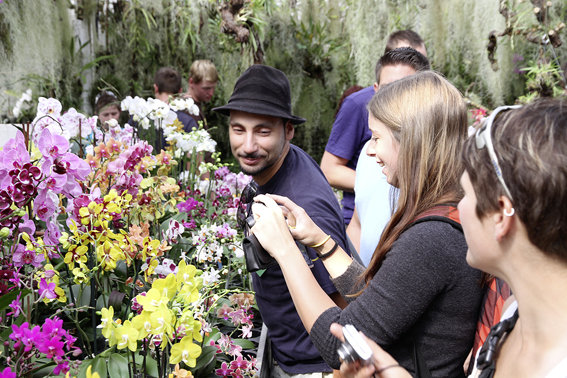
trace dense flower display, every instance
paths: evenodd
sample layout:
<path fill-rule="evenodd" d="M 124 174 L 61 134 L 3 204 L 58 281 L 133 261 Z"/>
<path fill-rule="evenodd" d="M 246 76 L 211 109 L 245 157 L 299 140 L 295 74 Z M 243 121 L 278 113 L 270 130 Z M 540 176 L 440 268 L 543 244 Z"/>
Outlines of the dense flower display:
<path fill-rule="evenodd" d="M 58 100 L 40 98 L 36 118 L 30 133 L 19 132 L 0 152 L 0 315 L 5 354 L 0 355 L 0 377 L 23 376 L 40 371 L 56 376 L 120 376 L 119 372 L 141 373 L 154 377 L 175 374 L 179 376 L 249 376 L 255 374 L 255 344 L 248 340 L 253 336 L 255 306 L 243 260 L 241 245 L 242 235 L 235 227 L 235 215 L 240 193 L 250 180 L 246 175 L 233 173 L 220 163 L 202 163 L 198 155 L 214 151 L 214 142 L 204 129 L 182 132 L 173 110 L 199 111 L 193 103 L 183 100 L 172 101 L 171 106 L 163 102 L 128 98 L 122 103 L 142 128 L 162 127 L 170 145 L 167 150 L 154 151 L 152 144 L 138 138 L 134 127 L 111 122 L 99 128 L 96 117 L 88 118 L 72 109 L 63 112 Z M 201 179 L 206 172 L 210 179 Z"/>

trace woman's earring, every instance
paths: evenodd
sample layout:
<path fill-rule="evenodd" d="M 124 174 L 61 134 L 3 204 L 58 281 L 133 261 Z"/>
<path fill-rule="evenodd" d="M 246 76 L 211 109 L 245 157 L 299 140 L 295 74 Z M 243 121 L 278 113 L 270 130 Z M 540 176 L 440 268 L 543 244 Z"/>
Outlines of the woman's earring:
<path fill-rule="evenodd" d="M 515 213 L 515 209 L 513 208 L 512 207 L 509 213 L 505 208 L 503 212 L 505 216 L 512 217 Z"/>

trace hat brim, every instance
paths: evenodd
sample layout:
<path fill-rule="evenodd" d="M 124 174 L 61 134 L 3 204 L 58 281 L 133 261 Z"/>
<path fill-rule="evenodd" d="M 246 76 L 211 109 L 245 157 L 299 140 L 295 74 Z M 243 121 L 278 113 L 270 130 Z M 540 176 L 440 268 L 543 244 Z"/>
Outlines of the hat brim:
<path fill-rule="evenodd" d="M 306 122 L 306 119 L 295 116 L 283 110 L 278 109 L 268 104 L 264 104 L 260 102 L 254 102 L 245 100 L 231 102 L 223 106 L 214 108 L 211 110 L 226 116 L 230 116 L 230 111 L 233 110 L 256 114 L 271 116 L 287 119 L 294 125 L 298 125 Z"/>

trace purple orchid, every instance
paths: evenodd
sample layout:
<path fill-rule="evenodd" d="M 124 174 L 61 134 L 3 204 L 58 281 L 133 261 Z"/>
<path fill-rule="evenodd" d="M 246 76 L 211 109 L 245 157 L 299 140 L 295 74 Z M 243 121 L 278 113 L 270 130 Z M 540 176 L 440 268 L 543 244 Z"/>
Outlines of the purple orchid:
<path fill-rule="evenodd" d="M 25 246 L 21 244 L 18 244 L 12 258 L 15 267 L 19 268 L 25 265 L 25 264 L 29 264 L 37 268 L 42 266 L 42 263 L 45 259 L 44 255 L 40 253 L 39 255 L 36 251 L 31 251 L 27 250 Z"/>
<path fill-rule="evenodd" d="M 42 330 L 45 335 L 50 338 L 58 337 L 62 337 L 67 333 L 63 328 L 63 320 L 57 317 L 53 319 L 46 319 L 46 320 L 42 327 Z"/>
<path fill-rule="evenodd" d="M 9 338 L 16 342 L 14 346 L 16 348 L 19 346 L 24 336 L 24 330 L 28 329 L 29 328 L 29 324 L 28 322 L 24 322 L 20 327 L 16 326 L 18 325 L 12 324 L 12 332 L 9 336 Z"/>
<path fill-rule="evenodd" d="M 48 218 L 52 216 L 56 211 L 58 209 L 59 201 L 58 195 L 46 188 L 40 191 L 34 202 L 33 212 L 42 220 L 47 222 Z"/>
<path fill-rule="evenodd" d="M 233 371 L 226 362 L 224 362 L 221 364 L 221 368 L 217 369 L 216 368 L 215 374 L 220 377 L 230 377 Z"/>
<path fill-rule="evenodd" d="M 57 134 L 53 135 L 50 130 L 46 128 L 42 131 L 41 136 L 39 140 L 38 147 L 40 151 L 46 159 L 50 158 L 54 159 L 65 154 L 69 149 L 69 141 L 65 138 Z"/>
<path fill-rule="evenodd" d="M 57 294 L 55 292 L 56 284 L 54 283 L 50 283 L 48 284 L 46 280 L 43 278 L 41 278 L 38 291 L 39 295 L 39 299 L 44 299 L 42 298 L 51 299 L 55 299 L 57 298 Z"/>
<path fill-rule="evenodd" d="M 0 172 L 4 169 L 9 171 L 15 168 L 20 168 L 26 163 L 30 163 L 30 156 L 27 150 L 24 137 L 22 132 L 18 131 L 15 138 L 10 140 L 6 142 L 2 151 L 0 151 Z"/>
<path fill-rule="evenodd" d="M 242 356 L 238 356 L 236 360 L 231 361 L 231 368 L 235 370 L 237 369 L 246 370 L 248 367 L 248 361 L 244 360 Z"/>
<path fill-rule="evenodd" d="M 67 361 L 62 361 L 61 363 L 60 361 L 54 369 L 53 373 L 56 375 L 64 374 L 70 371 L 69 362 Z"/>
<path fill-rule="evenodd" d="M 16 319 L 19 315 L 19 314 L 23 312 L 23 308 L 22 308 L 20 300 L 21 298 L 21 294 L 18 294 L 17 298 L 9 304 L 9 306 L 12 310 L 11 312 L 7 313 L 7 316 L 12 316 Z"/>
<path fill-rule="evenodd" d="M 177 204 L 177 209 L 178 207 L 179 211 L 189 213 L 198 206 L 202 205 L 201 204 L 200 202 L 191 197 L 189 197 L 186 201 L 181 203 Z"/>
<path fill-rule="evenodd" d="M 214 175 L 217 180 L 221 180 L 225 178 L 224 177 L 230 173 L 230 171 L 228 167 L 225 166 L 218 169 L 214 172 Z"/>

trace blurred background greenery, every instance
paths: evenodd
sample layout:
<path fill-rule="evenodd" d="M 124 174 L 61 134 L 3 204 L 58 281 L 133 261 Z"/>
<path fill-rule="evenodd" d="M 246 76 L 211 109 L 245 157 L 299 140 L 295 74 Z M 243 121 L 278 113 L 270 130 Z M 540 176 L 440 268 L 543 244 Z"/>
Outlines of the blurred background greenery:
<path fill-rule="evenodd" d="M 566 39 L 567 0 L 544 1 L 501 0 L 184 0 L 9 0 L 0 3 L 0 123 L 32 121 L 35 110 L 33 103 L 15 116 L 11 110 L 23 91 L 31 87 L 35 102 L 38 96 L 55 97 L 61 101 L 64 109 L 72 107 L 91 115 L 96 95 L 102 90 L 112 90 L 121 98 L 138 95 L 145 98 L 153 94 L 153 74 L 162 66 L 174 67 L 183 75 L 185 87 L 192 60 L 209 59 L 215 63 L 221 78 L 214 97 L 205 109 L 223 158 L 230 158 L 226 118 L 208 112 L 210 108 L 226 103 L 240 74 L 253 63 L 262 63 L 284 70 L 291 82 L 293 112 L 309 121 L 296 128 L 295 142 L 319 162 L 332 126 L 338 101 L 345 89 L 355 84 L 367 86 L 374 82 L 374 65 L 383 52 L 388 34 L 399 29 L 413 29 L 424 38 L 433 68 L 442 73 L 462 91 L 472 107 L 490 109 L 505 103 L 528 102 L 540 96 L 559 96 L 565 93 L 565 81 L 562 70 L 567 62 L 567 49 L 560 43 Z M 230 26 L 223 10 L 232 14 L 235 23 Z M 238 37 L 235 30 L 245 31 Z"/>

